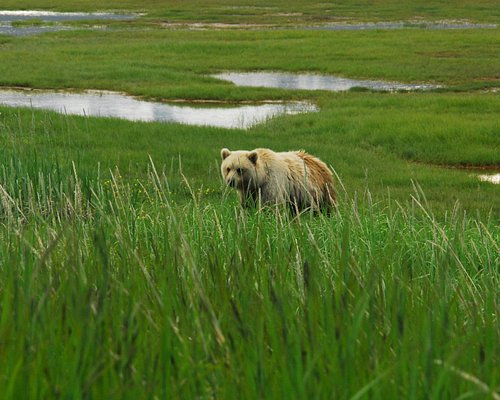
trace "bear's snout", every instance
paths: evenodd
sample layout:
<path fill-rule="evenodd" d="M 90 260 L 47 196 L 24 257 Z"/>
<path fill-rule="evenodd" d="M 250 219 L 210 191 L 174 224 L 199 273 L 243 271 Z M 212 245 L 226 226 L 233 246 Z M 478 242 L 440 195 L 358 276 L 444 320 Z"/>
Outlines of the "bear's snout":
<path fill-rule="evenodd" d="M 225 180 L 227 185 L 228 186 L 233 187 L 233 188 L 237 186 L 237 183 L 236 178 L 234 174 L 231 174 L 227 176 Z"/>

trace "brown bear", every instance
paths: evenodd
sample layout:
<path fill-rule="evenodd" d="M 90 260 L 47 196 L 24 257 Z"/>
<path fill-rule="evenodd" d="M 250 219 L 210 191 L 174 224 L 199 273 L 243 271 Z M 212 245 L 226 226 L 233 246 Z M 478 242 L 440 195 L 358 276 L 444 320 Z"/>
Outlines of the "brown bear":
<path fill-rule="evenodd" d="M 221 151 L 222 162 L 221 167 L 222 175 L 227 185 L 235 188 L 239 191 L 241 204 L 245 207 L 250 205 L 289 204 L 294 211 L 325 209 L 329 210 L 335 206 L 335 195 L 332 171 L 319 159 L 303 151 L 275 152 L 269 149 L 261 148 L 250 151 L 231 151 L 224 147 Z"/>

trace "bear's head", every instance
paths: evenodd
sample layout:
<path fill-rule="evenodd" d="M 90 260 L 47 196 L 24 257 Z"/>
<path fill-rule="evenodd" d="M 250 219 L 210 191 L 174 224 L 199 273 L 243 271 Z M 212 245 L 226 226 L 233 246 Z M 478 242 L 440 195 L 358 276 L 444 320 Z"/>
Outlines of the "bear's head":
<path fill-rule="evenodd" d="M 221 156 L 222 160 L 221 169 L 222 175 L 226 184 L 239 190 L 246 191 L 256 190 L 258 187 L 258 180 L 257 169 L 258 155 L 257 151 L 231 151 L 227 148 L 221 149 Z"/>

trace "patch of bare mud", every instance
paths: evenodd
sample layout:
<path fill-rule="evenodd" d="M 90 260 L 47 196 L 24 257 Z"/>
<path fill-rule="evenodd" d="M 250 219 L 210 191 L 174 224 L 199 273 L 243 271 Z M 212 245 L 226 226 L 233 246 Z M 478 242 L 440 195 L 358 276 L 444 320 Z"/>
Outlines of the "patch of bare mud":
<path fill-rule="evenodd" d="M 406 29 L 426 29 L 431 30 L 464 29 L 493 29 L 498 28 L 498 24 L 487 24 L 475 23 L 465 20 L 445 20 L 429 21 L 418 19 L 403 21 L 357 22 L 343 19 L 339 19 L 334 22 L 319 23 L 314 25 L 303 23 L 283 24 L 275 23 L 260 24 L 256 23 L 229 23 L 207 22 L 165 22 L 160 24 L 161 27 L 169 29 L 190 30 L 233 30 L 238 29 L 245 30 L 260 29 L 269 30 L 273 29 L 310 30 L 355 31 L 362 30 L 383 30 Z M 277 17 L 296 18 L 304 17 L 303 13 L 270 13 L 265 16 Z M 443 54 L 442 57 L 449 57 L 449 54 Z"/>
<path fill-rule="evenodd" d="M 412 19 L 414 20 L 400 21 L 358 22 L 331 22 L 307 27 L 307 29 L 316 30 L 380 30 L 403 29 L 411 28 L 415 29 L 441 30 L 456 29 L 494 29 L 499 26 L 496 24 L 476 23 L 466 20 L 440 20 L 432 21 L 420 19 Z"/>
<path fill-rule="evenodd" d="M 470 173 L 470 176 L 480 180 L 482 182 L 486 182 L 494 184 L 500 184 L 500 165 L 468 165 L 470 164 L 462 165 L 452 165 L 436 164 L 420 162 L 414 162 L 415 164 L 426 165 L 432 167 L 454 170 L 459 170 Z M 482 172 L 481 175 L 477 173 Z"/>
<path fill-rule="evenodd" d="M 190 23 L 176 22 L 174 23 L 170 22 L 166 22 L 159 25 L 163 28 L 177 30 L 239 30 L 272 29 L 276 28 L 276 25 L 270 24 L 263 24 L 241 23 L 207 23 L 203 22 Z"/>
<path fill-rule="evenodd" d="M 295 17 L 302 16 L 305 14 L 298 12 L 294 12 L 296 13 L 277 13 L 267 14 L 267 16 L 271 16 L 286 17 Z"/>

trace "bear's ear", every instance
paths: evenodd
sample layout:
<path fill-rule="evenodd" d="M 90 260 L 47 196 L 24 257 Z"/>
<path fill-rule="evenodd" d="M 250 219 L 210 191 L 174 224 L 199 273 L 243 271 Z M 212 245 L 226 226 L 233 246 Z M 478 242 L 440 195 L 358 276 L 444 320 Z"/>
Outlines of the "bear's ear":
<path fill-rule="evenodd" d="M 258 157 L 258 155 L 256 151 L 255 150 L 251 152 L 248 155 L 249 160 L 255 165 L 257 161 Z"/>
<path fill-rule="evenodd" d="M 221 151 L 221 156 L 222 160 L 226 159 L 230 154 L 231 153 L 229 149 L 225 148 L 224 147 Z"/>

